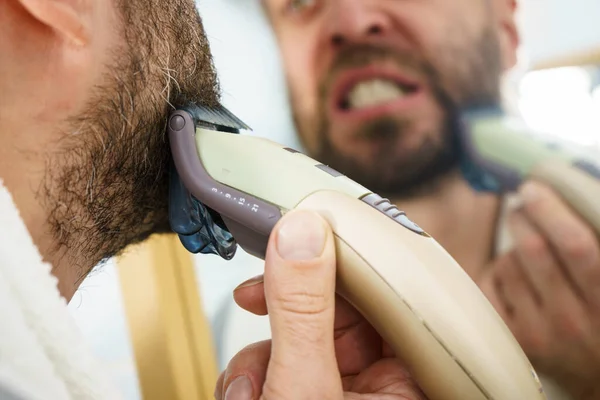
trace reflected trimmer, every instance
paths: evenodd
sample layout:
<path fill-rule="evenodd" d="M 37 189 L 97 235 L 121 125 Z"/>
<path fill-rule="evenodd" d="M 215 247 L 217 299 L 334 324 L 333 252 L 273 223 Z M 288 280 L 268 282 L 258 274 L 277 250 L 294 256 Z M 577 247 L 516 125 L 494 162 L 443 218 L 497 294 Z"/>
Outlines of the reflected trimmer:
<path fill-rule="evenodd" d="M 463 174 L 475 190 L 499 193 L 515 191 L 524 180 L 536 180 L 553 188 L 586 221 L 600 234 L 600 175 L 599 154 L 587 154 L 582 148 L 557 139 L 551 140 L 530 128 L 519 118 L 505 114 L 500 107 L 482 107 L 464 112 L 462 135 L 459 139 L 463 162 Z"/>
<path fill-rule="evenodd" d="M 319 212 L 331 225 L 335 234 L 338 262 L 338 293 L 359 309 L 407 364 L 420 386 L 431 400 L 485 400 L 545 399 L 539 380 L 518 343 L 477 286 L 447 252 L 431 237 L 388 201 L 334 170 L 294 150 L 265 139 L 236 133 L 248 127 L 223 108 L 210 109 L 192 106 L 173 112 L 168 121 L 168 133 L 175 166 L 171 175 L 170 214 L 172 227 L 190 253 L 215 253 L 226 259 L 232 259 L 238 244 L 249 253 L 263 259 L 271 230 L 283 214 L 293 209 L 307 209 Z"/>

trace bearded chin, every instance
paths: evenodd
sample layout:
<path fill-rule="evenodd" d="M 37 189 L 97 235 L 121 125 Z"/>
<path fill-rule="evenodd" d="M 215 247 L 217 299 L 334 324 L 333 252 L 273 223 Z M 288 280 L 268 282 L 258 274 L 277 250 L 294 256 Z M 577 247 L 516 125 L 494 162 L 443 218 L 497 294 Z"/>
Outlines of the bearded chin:
<path fill-rule="evenodd" d="M 128 246 L 144 240 L 153 234 L 170 232 L 168 217 L 168 180 L 171 157 L 166 130 L 168 115 L 174 108 L 191 103 L 212 107 L 219 104 L 220 90 L 209 46 L 195 2 L 184 0 L 165 2 L 154 0 L 117 0 L 120 13 L 119 41 L 111 52 L 111 61 L 106 63 L 105 75 L 91 93 L 89 101 L 63 125 L 63 135 L 56 151 L 49 155 L 46 176 L 38 197 L 48 216 L 46 227 L 53 239 L 53 248 L 46 250 L 55 265 L 59 258 L 67 257 L 69 266 L 79 267 L 81 279 L 97 264 L 116 255 Z"/>
<path fill-rule="evenodd" d="M 409 149 L 402 145 L 403 133 L 412 127 L 392 116 L 369 123 L 358 132 L 348 133 L 357 135 L 365 140 L 376 139 L 384 143 L 366 164 L 357 158 L 339 151 L 330 138 L 330 122 L 325 114 L 325 107 L 321 106 L 318 116 L 318 150 L 314 156 L 319 161 L 329 165 L 365 187 L 391 198 L 409 198 L 434 193 L 448 177 L 457 174 L 460 164 L 460 150 L 458 144 L 461 111 L 466 107 L 484 104 L 500 104 L 499 80 L 501 72 L 500 47 L 492 29 L 486 29 L 463 58 L 464 66 L 452 71 L 454 88 L 450 90 L 443 83 L 438 70 L 428 63 L 416 61 L 408 53 L 398 57 L 398 63 L 405 63 L 421 71 L 428 79 L 428 85 L 444 119 L 435 131 L 419 133 L 425 138 L 419 146 Z M 338 67 L 367 64 L 369 60 L 383 55 L 394 59 L 394 54 L 390 51 L 369 46 L 358 46 L 346 50 L 337 62 Z M 456 54 L 461 54 L 461 47 L 444 52 L 448 63 L 456 63 Z M 325 104 L 327 93 L 324 85 L 320 90 L 320 103 Z"/>
<path fill-rule="evenodd" d="M 168 232 L 168 170 L 170 163 L 170 152 L 164 133 L 157 128 L 162 125 L 162 112 L 146 113 L 146 119 L 135 120 L 131 114 L 122 114 L 121 103 L 128 101 L 120 90 L 114 90 L 113 97 L 100 100 L 70 123 L 71 127 L 78 126 L 78 132 L 63 143 L 61 151 L 50 156 L 42 199 L 48 214 L 48 223 L 54 240 L 53 257 L 68 256 L 70 264 L 77 264 L 83 278 L 91 266 L 116 255 L 127 246 L 143 241 L 153 233 Z M 129 122 L 115 115 L 124 115 Z"/>
<path fill-rule="evenodd" d="M 355 158 L 337 151 L 330 140 L 326 126 L 320 132 L 320 143 L 319 150 L 315 157 L 319 161 L 328 165 L 344 174 L 358 183 L 383 196 L 394 198 L 409 198 L 430 193 L 436 190 L 446 177 L 456 172 L 459 166 L 459 157 L 458 150 L 453 139 L 455 137 L 454 124 L 448 122 L 441 132 L 424 132 L 425 140 L 416 148 L 398 151 L 402 146 L 403 131 L 409 126 L 390 118 L 377 121 L 358 134 L 368 139 L 378 139 L 384 141 L 385 145 L 380 147 L 380 151 L 367 164 L 360 162 Z"/>

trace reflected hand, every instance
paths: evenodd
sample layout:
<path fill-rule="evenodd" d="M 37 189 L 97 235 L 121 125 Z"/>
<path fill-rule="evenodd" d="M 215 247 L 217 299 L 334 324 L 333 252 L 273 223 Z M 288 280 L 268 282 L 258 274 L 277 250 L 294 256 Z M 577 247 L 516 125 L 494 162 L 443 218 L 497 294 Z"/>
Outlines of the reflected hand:
<path fill-rule="evenodd" d="M 550 188 L 530 181 L 523 189 L 523 206 L 511 214 L 508 221 L 515 243 L 514 250 L 496 259 L 486 272 L 480 285 L 487 296 L 504 319 L 538 371 L 544 373 L 563 385 L 577 400 L 600 397 L 600 246 L 597 235 Z"/>
<path fill-rule="evenodd" d="M 335 295 L 335 252 L 331 229 L 319 215 L 297 211 L 285 216 L 273 231 L 267 251 L 264 280 L 260 277 L 239 286 L 234 295 L 236 301 L 242 308 L 259 315 L 269 315 L 273 339 L 248 346 L 234 357 L 219 378 L 215 394 L 217 399 L 345 399 L 426 400 L 424 394 L 419 390 L 402 364 L 392 353 L 377 333 L 355 309 Z"/>

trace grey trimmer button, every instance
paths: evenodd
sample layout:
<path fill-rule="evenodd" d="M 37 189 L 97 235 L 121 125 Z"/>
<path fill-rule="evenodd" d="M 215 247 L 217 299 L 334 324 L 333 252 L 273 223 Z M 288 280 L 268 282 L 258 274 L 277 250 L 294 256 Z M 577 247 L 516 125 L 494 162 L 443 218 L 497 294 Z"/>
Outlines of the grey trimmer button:
<path fill-rule="evenodd" d="M 383 198 L 375 193 L 372 193 L 361 198 L 361 200 L 384 214 L 408 229 L 420 235 L 430 237 L 427 233 L 415 223 L 408 218 L 404 212 L 400 210 L 387 199 Z"/>
<path fill-rule="evenodd" d="M 317 164 L 316 167 L 329 174 L 335 177 L 343 176 L 343 174 L 332 168 L 326 165 L 322 164 Z"/>
<path fill-rule="evenodd" d="M 171 118 L 170 123 L 170 128 L 174 131 L 181 131 L 185 126 L 185 120 L 181 115 L 176 115 Z"/>

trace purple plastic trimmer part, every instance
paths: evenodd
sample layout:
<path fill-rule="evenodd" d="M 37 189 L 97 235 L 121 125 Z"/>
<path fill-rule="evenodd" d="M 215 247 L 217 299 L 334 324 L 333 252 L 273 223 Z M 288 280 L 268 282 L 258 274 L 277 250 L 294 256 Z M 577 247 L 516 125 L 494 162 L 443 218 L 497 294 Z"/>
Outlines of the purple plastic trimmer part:
<path fill-rule="evenodd" d="M 190 114 L 182 109 L 172 113 L 167 127 L 174 163 L 181 180 L 189 192 L 200 202 L 220 214 L 228 229 L 242 248 L 251 255 L 264 258 L 270 234 L 275 225 L 282 216 L 281 211 L 278 207 L 234 188 L 225 185 L 213 179 L 203 166 L 198 154 L 195 140 L 196 126 Z"/>

